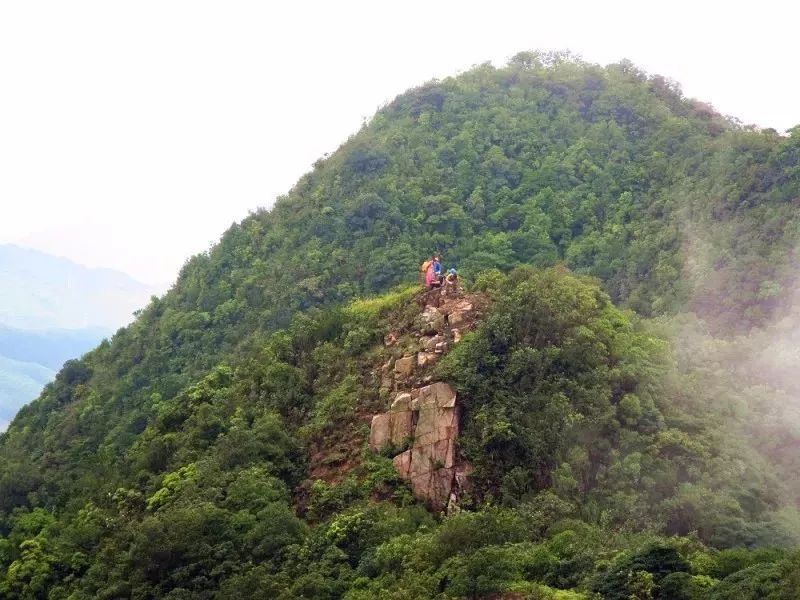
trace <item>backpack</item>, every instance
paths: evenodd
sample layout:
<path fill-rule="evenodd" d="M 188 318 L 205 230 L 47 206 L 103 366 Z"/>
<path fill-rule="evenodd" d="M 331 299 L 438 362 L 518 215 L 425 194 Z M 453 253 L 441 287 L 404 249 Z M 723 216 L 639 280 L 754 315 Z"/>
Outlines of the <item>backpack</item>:
<path fill-rule="evenodd" d="M 428 269 L 429 269 L 433 262 L 432 260 L 425 260 L 427 261 L 423 262 L 420 268 L 420 272 L 423 273 L 427 273 Z"/>

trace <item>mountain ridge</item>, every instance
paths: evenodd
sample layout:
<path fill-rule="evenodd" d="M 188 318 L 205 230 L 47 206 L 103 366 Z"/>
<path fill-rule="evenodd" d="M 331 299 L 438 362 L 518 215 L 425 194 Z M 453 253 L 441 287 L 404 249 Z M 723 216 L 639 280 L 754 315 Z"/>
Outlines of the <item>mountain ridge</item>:
<path fill-rule="evenodd" d="M 127 596 L 232 598 L 254 593 L 277 598 L 463 597 L 628 598 L 633 594 L 725 599 L 768 580 L 777 594 L 790 594 L 800 531 L 792 446 L 800 437 L 797 419 L 779 382 L 762 382 L 751 369 L 729 369 L 732 356 L 744 365 L 761 328 L 791 304 L 800 191 L 800 131 L 784 136 L 742 128 L 682 94 L 663 78 L 647 76 L 628 62 L 600 67 L 560 56 L 521 53 L 502 69 L 484 65 L 453 78 L 426 84 L 400 95 L 274 205 L 232 226 L 213 249 L 188 261 L 170 293 L 152 300 L 135 321 L 81 359 L 68 362 L 38 400 L 23 410 L 0 441 L 0 513 L 2 520 L 0 590 L 12 597 L 48 592 L 82 598 Z M 460 447 L 474 465 L 475 494 L 460 513 L 441 519 L 414 502 L 387 457 L 365 452 L 359 471 L 333 482 L 309 479 L 309 465 L 336 468 L 347 455 L 336 451 L 309 457 L 320 440 L 360 440 L 366 452 L 368 434 L 356 414 L 386 412 L 375 360 L 397 360 L 382 342 L 388 327 L 411 327 L 417 315 L 414 288 L 391 288 L 417 279 L 419 261 L 438 250 L 475 291 L 497 295 L 491 314 L 442 361 L 440 376 L 464 397 Z"/>

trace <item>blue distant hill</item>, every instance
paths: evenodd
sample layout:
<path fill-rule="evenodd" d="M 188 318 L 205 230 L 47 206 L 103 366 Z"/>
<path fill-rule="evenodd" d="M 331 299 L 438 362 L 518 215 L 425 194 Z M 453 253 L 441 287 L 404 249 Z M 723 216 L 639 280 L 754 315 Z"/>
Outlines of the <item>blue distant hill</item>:
<path fill-rule="evenodd" d="M 153 292 L 152 288 L 118 271 L 85 267 L 69 260 L 13 245 L 0 245 L 0 325 L 24 330 L 83 329 L 100 328 L 113 331 L 132 320 L 132 313 L 146 304 Z"/>
<path fill-rule="evenodd" d="M 21 406 L 35 398 L 39 393 L 44 385 L 55 376 L 56 371 L 36 363 L 17 361 L 0 355 L 0 431 L 4 430 L 13 416 Z"/>
<path fill-rule="evenodd" d="M 65 259 L 13 245 L 0 245 L 0 431 L 4 430 L 7 424 L 21 406 L 34 399 L 67 360 L 78 357 L 132 319 L 134 311 L 145 306 L 153 291 L 150 287 L 114 270 L 88 268 Z"/>
<path fill-rule="evenodd" d="M 114 332 L 110 329 L 100 328 L 91 328 L 75 330 L 60 329 L 56 330 L 22 330 L 0 326 L 0 356 L 25 363 L 36 363 L 52 370 L 58 370 L 66 360 L 78 357 L 95 346 L 104 338 L 109 336 Z"/>

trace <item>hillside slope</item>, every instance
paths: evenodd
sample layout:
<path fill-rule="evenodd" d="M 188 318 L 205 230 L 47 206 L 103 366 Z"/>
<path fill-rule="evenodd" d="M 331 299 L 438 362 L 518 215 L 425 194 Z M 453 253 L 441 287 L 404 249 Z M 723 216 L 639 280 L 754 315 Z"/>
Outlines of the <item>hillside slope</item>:
<path fill-rule="evenodd" d="M 784 395 L 750 373 L 727 369 L 728 356 L 748 351 L 748 337 L 734 351 L 710 337 L 693 343 L 712 350 L 693 363 L 613 306 L 612 301 L 650 317 L 696 310 L 702 329 L 724 334 L 760 327 L 792 301 L 800 187 L 800 137 L 746 129 L 687 99 L 661 77 L 649 78 L 627 63 L 603 68 L 567 59 L 523 53 L 502 70 L 487 66 L 404 93 L 275 204 L 232 227 L 210 252 L 190 259 L 170 293 L 154 301 L 127 327 L 79 361 L 70 361 L 37 401 L 23 410 L 0 442 L 1 590 L 10 597 L 240 597 L 255 589 L 265 597 L 377 597 L 397 587 L 397 597 L 473 597 L 513 591 L 549 596 L 542 586 L 628 598 L 634 586 L 710 590 L 725 599 L 725 578 L 768 579 L 788 587 L 796 557 L 782 550 L 727 555 L 713 548 L 796 544 L 800 538 L 795 477 L 798 419 Z M 465 399 L 460 447 L 475 469 L 472 511 L 437 524 L 415 503 L 389 462 L 372 455 L 354 460 L 368 439 L 363 417 L 386 410 L 375 368 L 388 358 L 379 339 L 389 326 L 409 326 L 417 306 L 407 291 L 341 308 L 348 300 L 415 279 L 420 259 L 437 249 L 484 293 L 504 290 L 482 328 L 443 360 L 440 373 Z M 544 267 L 557 263 L 598 278 L 603 288 L 559 270 L 497 274 L 522 264 Z M 334 480 L 308 478 L 320 465 L 343 474 Z M 679 331 L 680 319 L 652 326 Z M 502 565 L 489 576 L 480 569 L 488 563 Z"/>
<path fill-rule="evenodd" d="M 708 400 L 730 402 L 743 381 L 730 381 L 711 395 L 692 388 L 703 368 L 677 369 L 662 339 L 615 308 L 595 284 L 555 268 L 549 271 L 515 270 L 507 279 L 496 272 L 481 278 L 469 303 L 483 305 L 479 319 L 443 335 L 454 347 L 442 357 L 426 350 L 441 332 L 429 299 L 411 287 L 332 310 L 298 315 L 287 329 L 269 336 L 251 356 L 219 366 L 170 401 L 129 409 L 140 416 L 140 432 L 130 432 L 130 449 L 114 461 L 118 474 L 85 474 L 57 513 L 38 506 L 7 515 L 4 547 L 9 553 L 0 590 L 11 599 L 35 592 L 83 599 L 112 597 L 427 598 L 489 597 L 504 591 L 549 598 L 560 589 L 582 599 L 597 591 L 607 598 L 628 598 L 641 583 L 625 576 L 632 566 L 654 592 L 699 590 L 698 598 L 725 598 L 726 585 L 740 593 L 742 581 L 761 591 L 760 569 L 773 573 L 774 590 L 791 590 L 797 556 L 786 550 L 717 550 L 744 545 L 792 547 L 800 542 L 800 515 L 785 480 L 796 464 L 781 472 L 741 436 L 721 411 L 709 410 Z M 434 380 L 455 388 L 461 415 L 455 462 L 472 476 L 438 523 L 423 506 L 442 507 L 442 498 L 417 484 L 397 459 L 405 446 L 422 452 L 421 438 L 394 440 L 399 446 L 367 448 L 371 422 L 396 403 L 405 388 L 428 385 Z M 65 457 L 56 438 L 77 441 L 102 407 L 87 405 L 49 437 L 41 458 L 89 463 L 85 447 L 73 446 Z M 57 399 L 86 387 L 86 374 L 76 362 L 63 371 L 47 393 Z M 733 422 L 740 428 L 771 424 L 756 406 L 740 409 Z M 10 496 L 38 476 L 29 471 L 28 481 L 4 479 L 1 498 L 9 508 L 22 498 Z M 430 463 L 432 471 L 449 472 L 446 454 Z M 12 431 L 3 450 L 10 456 L 21 438 Z"/>

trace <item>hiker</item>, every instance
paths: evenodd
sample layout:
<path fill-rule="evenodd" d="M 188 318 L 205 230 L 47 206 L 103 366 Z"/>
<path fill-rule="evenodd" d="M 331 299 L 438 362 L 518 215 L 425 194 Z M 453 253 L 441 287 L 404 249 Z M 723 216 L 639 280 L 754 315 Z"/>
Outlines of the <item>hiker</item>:
<path fill-rule="evenodd" d="M 433 261 L 435 257 L 433 255 L 431 258 L 426 260 L 421 264 L 420 269 L 421 284 L 425 287 L 427 287 L 427 280 L 428 272 L 432 265 Z"/>
<path fill-rule="evenodd" d="M 443 278 L 442 272 L 443 268 L 438 255 L 433 255 L 433 264 L 434 274 L 440 285 L 442 284 Z"/>
<path fill-rule="evenodd" d="M 428 289 L 440 286 L 442 282 L 441 273 L 442 267 L 438 255 L 433 255 L 431 259 L 422 263 L 421 270 L 424 274 L 424 286 Z"/>
<path fill-rule="evenodd" d="M 444 280 L 444 289 L 443 293 L 446 295 L 457 295 L 458 293 L 459 283 L 457 271 L 455 268 L 450 268 L 447 275 Z"/>

